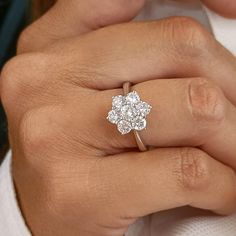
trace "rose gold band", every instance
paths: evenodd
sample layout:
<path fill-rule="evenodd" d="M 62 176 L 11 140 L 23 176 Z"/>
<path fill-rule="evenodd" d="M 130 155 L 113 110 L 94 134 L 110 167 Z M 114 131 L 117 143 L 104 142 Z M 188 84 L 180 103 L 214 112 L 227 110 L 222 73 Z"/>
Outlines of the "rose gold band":
<path fill-rule="evenodd" d="M 134 136 L 138 147 L 141 152 L 147 151 L 148 149 L 144 143 L 143 142 L 140 136 L 138 131 L 134 130 L 133 133 L 134 131 Z M 123 85 L 123 91 L 125 97 L 130 91 L 131 89 L 131 83 L 129 82 L 125 82 Z"/>

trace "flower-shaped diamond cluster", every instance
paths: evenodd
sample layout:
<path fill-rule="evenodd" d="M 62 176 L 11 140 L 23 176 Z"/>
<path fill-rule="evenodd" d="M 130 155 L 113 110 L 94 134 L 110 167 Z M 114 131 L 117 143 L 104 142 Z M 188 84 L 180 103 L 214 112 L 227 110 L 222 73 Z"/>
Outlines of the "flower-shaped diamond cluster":
<path fill-rule="evenodd" d="M 146 128 L 147 124 L 146 119 L 146 117 L 150 112 L 152 108 L 148 103 L 141 101 L 141 100 L 137 92 L 134 91 L 129 93 L 125 96 L 120 95 L 112 97 L 112 109 L 108 114 L 107 118 L 112 124 L 116 124 L 118 129 L 121 134 L 127 134 L 132 130 L 140 131 Z"/>

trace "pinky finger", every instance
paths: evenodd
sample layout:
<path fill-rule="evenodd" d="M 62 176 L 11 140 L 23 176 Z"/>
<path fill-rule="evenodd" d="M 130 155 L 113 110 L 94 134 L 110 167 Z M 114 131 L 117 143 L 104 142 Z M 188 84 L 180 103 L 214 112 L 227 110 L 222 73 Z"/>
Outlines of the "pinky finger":
<path fill-rule="evenodd" d="M 118 215 L 125 215 L 130 218 L 137 218 L 157 212 L 188 205 L 194 207 L 212 211 L 219 214 L 225 215 L 233 213 L 236 208 L 236 177 L 234 171 L 228 167 L 212 158 L 202 151 L 198 149 L 190 148 L 163 148 L 141 153 L 129 153 L 121 154 L 103 159 L 93 171 L 93 177 L 96 181 L 101 180 L 101 185 L 104 190 L 100 189 L 100 193 L 105 193 L 107 189 L 110 189 L 109 196 L 106 200 L 106 204 L 108 208 L 112 207 Z M 115 210 L 114 206 L 120 206 Z M 109 176 L 107 173 L 109 169 Z"/>

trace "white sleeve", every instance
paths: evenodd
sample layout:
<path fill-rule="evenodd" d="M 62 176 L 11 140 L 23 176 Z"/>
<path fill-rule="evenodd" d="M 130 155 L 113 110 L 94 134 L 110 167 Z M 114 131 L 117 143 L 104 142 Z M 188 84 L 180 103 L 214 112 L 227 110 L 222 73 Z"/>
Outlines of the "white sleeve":
<path fill-rule="evenodd" d="M 11 152 L 9 152 L 0 167 L 0 235 L 3 236 L 29 236 L 31 235 L 28 229 L 27 228 L 22 215 L 18 206 L 13 183 L 11 172 Z"/>
<path fill-rule="evenodd" d="M 209 9 L 205 7 L 204 8 L 206 13 L 209 19 L 210 24 L 215 37 L 219 42 L 236 56 L 236 20 L 234 19 L 227 19 L 221 16 L 220 16 Z"/>

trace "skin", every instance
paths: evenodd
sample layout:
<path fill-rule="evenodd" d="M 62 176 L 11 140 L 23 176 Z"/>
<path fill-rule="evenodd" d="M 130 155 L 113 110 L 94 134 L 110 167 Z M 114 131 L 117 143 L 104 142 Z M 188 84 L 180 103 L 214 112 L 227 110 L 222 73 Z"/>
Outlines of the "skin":
<path fill-rule="evenodd" d="M 226 17 L 232 18 L 236 18 L 236 2 L 233 0 L 223 0 L 225 1 L 219 0 L 202 0 L 203 3 L 216 12 Z"/>
<path fill-rule="evenodd" d="M 143 5 L 142 1 L 133 1 L 119 17 L 112 10 L 117 11 L 122 1 L 118 1 L 107 8 L 97 9 L 96 17 L 88 19 L 89 15 L 82 14 L 89 7 L 88 2 L 81 2 L 80 13 L 65 18 L 65 26 L 57 30 L 57 15 L 68 16 L 76 5 L 72 0 L 69 5 L 62 1 L 45 16 L 25 31 L 20 38 L 18 52 L 22 54 L 10 61 L 5 67 L 1 75 L 1 98 L 7 114 L 11 146 L 13 150 L 13 175 L 22 211 L 29 226 L 34 235 L 77 235 L 90 236 L 123 235 L 129 225 L 138 218 L 159 211 L 188 205 L 222 214 L 232 213 L 235 208 L 236 187 L 235 174 L 236 162 L 234 157 L 235 149 L 236 98 L 234 92 L 236 69 L 236 59 L 225 49 L 199 24 L 188 18 L 173 18 L 146 23 L 128 23 L 107 27 L 94 31 L 101 26 L 124 22 L 132 18 Z M 138 152 L 133 135 L 121 136 L 113 125 L 109 124 L 105 118 L 111 107 L 111 96 L 122 94 L 121 85 L 128 80 L 134 83 L 133 89 L 139 93 L 142 99 L 153 106 L 152 112 L 148 117 L 148 129 L 140 134 L 147 145 L 153 146 L 153 150 L 143 153 Z M 103 15 L 107 16 L 103 23 L 96 21 Z M 34 35 L 41 28 L 41 37 L 36 39 Z M 77 16 L 82 17 L 77 20 L 78 25 L 72 24 Z M 90 22 L 89 27 L 85 27 L 84 22 Z M 46 22 L 52 22 L 52 29 Z M 90 0 L 89 4 L 97 4 Z"/>
<path fill-rule="evenodd" d="M 24 31 L 19 42 L 18 51 L 20 53 L 40 50 L 46 46 L 52 44 L 59 39 L 76 36 L 89 32 L 105 26 L 129 21 L 134 18 L 143 7 L 148 0 L 129 0 L 128 2 L 125 0 L 116 0 L 112 1 L 108 0 L 103 0 L 102 3 L 97 0 L 72 0 L 68 1 L 62 0 L 58 0 L 55 5 L 42 17 Z M 227 17 L 236 18 L 236 4 L 235 0 L 202 0 L 203 3 L 216 12 Z M 177 1 L 196 2 L 196 0 L 175 0 Z M 91 9 L 96 9 L 96 11 L 91 11 Z"/>

